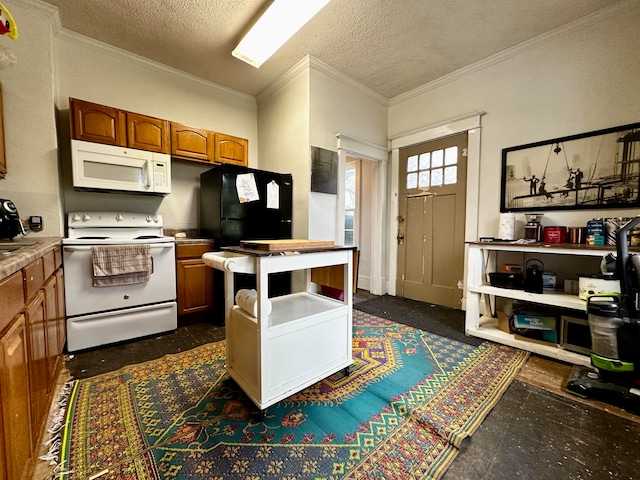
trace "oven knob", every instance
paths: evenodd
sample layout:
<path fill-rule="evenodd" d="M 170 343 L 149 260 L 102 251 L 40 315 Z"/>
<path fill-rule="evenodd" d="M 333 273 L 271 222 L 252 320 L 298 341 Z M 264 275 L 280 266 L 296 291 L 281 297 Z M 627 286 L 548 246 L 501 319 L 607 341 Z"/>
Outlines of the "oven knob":
<path fill-rule="evenodd" d="M 121 221 L 125 219 L 124 218 L 122 214 L 117 214 L 115 218 L 117 221 Z"/>
<path fill-rule="evenodd" d="M 92 217 L 88 214 L 84 214 L 82 218 L 83 221 L 89 221 L 91 218 Z"/>
<path fill-rule="evenodd" d="M 147 216 L 146 219 L 147 222 L 149 223 L 153 220 L 151 216 Z"/>
<path fill-rule="evenodd" d="M 81 220 L 81 216 L 77 214 L 73 216 L 72 220 L 77 222 Z"/>
<path fill-rule="evenodd" d="M 159 223 L 160 220 L 159 217 L 155 216 L 157 217 L 154 217 L 154 221 L 155 223 Z"/>
<path fill-rule="evenodd" d="M 127 300 L 131 297 L 127 294 L 126 294 L 122 297 L 126 300 Z"/>

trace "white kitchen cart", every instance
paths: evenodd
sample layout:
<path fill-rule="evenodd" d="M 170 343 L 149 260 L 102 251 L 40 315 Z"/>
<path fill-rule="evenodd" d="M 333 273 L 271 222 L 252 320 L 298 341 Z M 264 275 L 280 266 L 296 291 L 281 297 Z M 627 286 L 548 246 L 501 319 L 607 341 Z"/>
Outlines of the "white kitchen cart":
<path fill-rule="evenodd" d="M 322 379 L 349 367 L 352 363 L 352 267 L 353 249 L 349 247 L 333 247 L 316 250 L 299 250 L 295 252 L 272 252 L 228 246 L 221 252 L 212 252 L 202 255 L 206 264 L 225 272 L 227 371 L 254 403 L 262 410 Z M 310 291 L 310 283 L 305 291 L 268 299 L 268 274 L 344 264 L 344 300 L 340 301 Z M 257 317 L 234 305 L 234 273 L 256 274 L 258 299 Z M 269 300 L 272 304 L 271 314 L 267 315 Z"/>
<path fill-rule="evenodd" d="M 468 256 L 466 282 L 466 311 L 465 330 L 467 335 L 473 336 L 508 345 L 573 364 L 590 366 L 590 357 L 555 346 L 521 339 L 498 328 L 498 320 L 492 316 L 497 297 L 535 303 L 583 312 L 586 310 L 586 302 L 577 296 L 561 292 L 532 293 L 521 290 L 502 288 L 490 286 L 487 273 L 500 271 L 497 259 L 497 253 L 531 254 L 535 256 L 546 255 L 550 260 L 545 263 L 545 268 L 553 269 L 555 263 L 565 262 L 571 257 L 582 263 L 588 258 L 601 258 L 608 253 L 615 253 L 614 247 L 565 244 L 521 244 L 493 242 L 476 242 L 468 244 Z M 481 315 L 481 304 L 485 300 L 485 313 Z"/>

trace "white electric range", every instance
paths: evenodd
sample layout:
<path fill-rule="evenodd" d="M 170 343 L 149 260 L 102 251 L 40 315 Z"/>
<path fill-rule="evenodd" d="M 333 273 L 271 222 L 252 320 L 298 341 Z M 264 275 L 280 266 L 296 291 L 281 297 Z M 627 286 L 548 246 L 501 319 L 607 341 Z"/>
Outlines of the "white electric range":
<path fill-rule="evenodd" d="M 175 261 L 175 238 L 163 236 L 162 215 L 125 212 L 70 212 L 68 216 L 68 237 L 63 240 L 63 253 L 67 338 L 67 350 L 71 352 L 164 332 L 177 328 L 176 282 Z M 148 281 L 138 284 L 95 287 L 93 283 L 93 246 L 149 244 L 152 264 L 151 274 Z"/>

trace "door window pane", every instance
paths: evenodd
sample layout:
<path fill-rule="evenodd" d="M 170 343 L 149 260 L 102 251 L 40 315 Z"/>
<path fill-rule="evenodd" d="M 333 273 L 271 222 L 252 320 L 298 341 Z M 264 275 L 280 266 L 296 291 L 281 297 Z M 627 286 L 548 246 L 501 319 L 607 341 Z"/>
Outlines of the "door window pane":
<path fill-rule="evenodd" d="M 419 165 L 419 169 L 422 170 L 429 169 L 430 167 L 430 152 L 425 152 L 427 153 L 420 154 Z"/>
<path fill-rule="evenodd" d="M 454 184 L 457 182 L 457 166 L 453 165 L 455 166 L 451 166 L 445 167 L 444 172 L 444 181 L 445 185 L 449 185 Z"/>
<path fill-rule="evenodd" d="M 446 149 L 445 150 L 445 165 L 453 165 L 457 163 L 458 151 L 457 145 Z"/>
<path fill-rule="evenodd" d="M 431 182 L 431 186 L 441 186 L 443 182 L 443 171 L 442 167 L 437 169 L 433 169 L 432 172 Z"/>
<path fill-rule="evenodd" d="M 432 168 L 441 167 L 443 164 L 443 150 L 438 150 L 433 152 L 432 152 L 431 156 Z"/>
<path fill-rule="evenodd" d="M 420 171 L 419 174 L 419 187 L 426 187 L 430 186 L 430 171 L 428 170 L 426 171 Z"/>
<path fill-rule="evenodd" d="M 417 183 L 418 178 L 416 177 L 418 177 L 417 173 L 411 173 L 407 175 L 407 189 L 417 188 L 418 182 Z"/>
<path fill-rule="evenodd" d="M 418 155 L 414 155 L 407 158 L 407 172 L 412 172 L 417 170 L 418 168 Z"/>

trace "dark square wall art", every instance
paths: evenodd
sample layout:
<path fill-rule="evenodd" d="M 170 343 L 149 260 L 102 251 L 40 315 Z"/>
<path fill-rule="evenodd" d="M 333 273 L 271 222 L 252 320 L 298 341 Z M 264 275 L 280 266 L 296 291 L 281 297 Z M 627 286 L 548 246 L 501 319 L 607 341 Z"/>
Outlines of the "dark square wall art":
<path fill-rule="evenodd" d="M 336 152 L 312 146 L 311 149 L 311 191 L 315 192 L 333 194 L 337 194 L 338 160 L 338 153 Z"/>
<path fill-rule="evenodd" d="M 501 212 L 530 211 L 561 209 L 636 208 L 640 206 L 640 122 L 607 129 L 508 148 L 502 150 Z"/>

